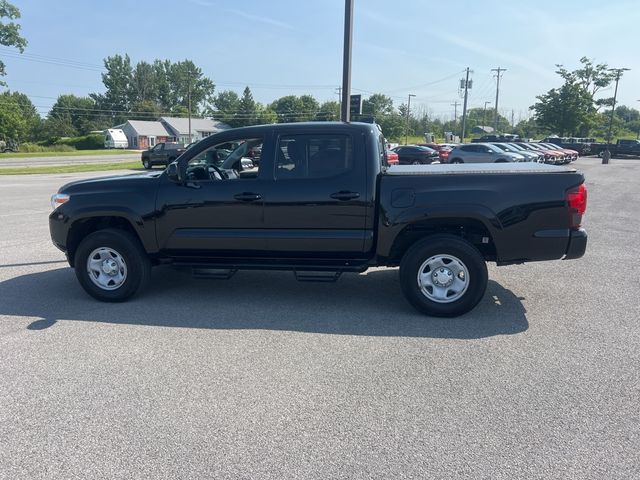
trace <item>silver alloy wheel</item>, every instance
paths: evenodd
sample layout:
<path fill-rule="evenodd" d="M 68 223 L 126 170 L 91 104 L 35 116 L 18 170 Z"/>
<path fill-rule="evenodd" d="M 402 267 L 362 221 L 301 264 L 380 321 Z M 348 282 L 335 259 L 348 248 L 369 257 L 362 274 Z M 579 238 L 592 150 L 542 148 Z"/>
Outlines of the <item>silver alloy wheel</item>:
<path fill-rule="evenodd" d="M 442 254 L 433 256 L 426 260 L 419 268 L 417 278 L 418 285 L 421 291 L 428 299 L 438 303 L 451 303 L 461 298 L 468 289 L 470 278 L 469 272 L 465 264 L 455 256 Z"/>
<path fill-rule="evenodd" d="M 87 273 L 92 282 L 102 290 L 112 291 L 122 286 L 127 277 L 127 267 L 123 257 L 118 252 L 111 248 L 105 247 L 101 247 L 92 251 L 87 260 Z"/>

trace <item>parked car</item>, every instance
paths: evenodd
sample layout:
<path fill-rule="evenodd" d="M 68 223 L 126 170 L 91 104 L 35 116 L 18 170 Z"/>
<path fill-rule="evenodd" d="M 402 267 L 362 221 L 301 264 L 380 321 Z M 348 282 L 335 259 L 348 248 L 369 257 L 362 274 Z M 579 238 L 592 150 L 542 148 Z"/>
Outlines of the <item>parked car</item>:
<path fill-rule="evenodd" d="M 409 303 L 428 316 L 458 316 L 474 308 L 484 295 L 488 281 L 487 260 L 505 265 L 541 260 L 581 258 L 586 250 L 587 233 L 580 227 L 588 199 L 583 175 L 573 169 L 529 163 L 502 165 L 464 165 L 454 170 L 448 165 L 434 165 L 428 168 L 384 165 L 384 140 L 376 124 L 323 122 L 265 125 L 226 130 L 205 138 L 162 171 L 77 181 L 64 185 L 52 198 L 53 211 L 48 218 L 52 243 L 65 253 L 84 291 L 100 301 L 117 302 L 130 298 L 149 281 L 152 265 L 169 264 L 190 270 L 198 277 L 229 278 L 239 269 L 290 269 L 302 281 L 334 281 L 344 272 L 362 272 L 374 266 L 399 266 L 399 284 Z M 230 140 L 239 144 L 219 167 L 203 166 L 198 159 Z M 264 144 L 260 168 L 245 173 L 240 162 L 251 147 Z M 225 292 L 217 288 L 212 291 L 212 306 Z M 181 299 L 180 284 L 169 294 Z"/>
<path fill-rule="evenodd" d="M 570 149 L 559 146 L 552 143 L 546 142 L 537 142 L 545 148 L 549 148 L 553 150 L 559 151 L 565 154 L 566 163 L 577 160 L 579 156 L 578 151 Z"/>
<path fill-rule="evenodd" d="M 395 151 L 389 150 L 386 153 L 387 159 L 387 163 L 390 165 L 395 165 L 399 164 L 399 156 Z"/>
<path fill-rule="evenodd" d="M 545 163 L 545 157 L 543 152 L 535 151 L 528 149 L 523 147 L 523 142 L 510 142 L 506 144 L 514 149 L 517 153 L 522 154 L 535 155 L 537 163 Z"/>
<path fill-rule="evenodd" d="M 516 162 L 525 162 L 525 156 L 519 154 L 501 150 L 501 149 L 489 143 L 469 143 L 467 144 L 462 144 L 453 149 L 449 154 L 450 163 L 493 163 Z"/>
<path fill-rule="evenodd" d="M 542 154 L 539 155 L 525 150 L 520 150 L 515 147 L 509 143 L 490 143 L 505 152 L 509 152 L 518 154 L 524 156 L 526 161 L 544 163 L 544 158 Z"/>
<path fill-rule="evenodd" d="M 623 139 L 617 140 L 616 144 L 596 143 L 591 144 L 591 154 L 602 156 L 602 153 L 608 148 L 613 156 L 621 155 L 626 156 L 640 156 L 640 140 L 627 140 Z"/>
<path fill-rule="evenodd" d="M 423 143 L 417 145 L 430 148 L 437 151 L 439 155 L 440 161 L 442 163 L 447 163 L 449 155 L 453 147 L 445 144 L 429 143 Z"/>
<path fill-rule="evenodd" d="M 142 152 L 141 160 L 145 169 L 150 169 L 155 165 L 161 165 L 165 166 L 174 161 L 185 151 L 184 145 L 176 142 L 168 142 L 164 143 L 159 143 L 145 151 Z"/>
<path fill-rule="evenodd" d="M 591 155 L 591 144 L 593 143 L 593 139 L 574 137 L 559 137 L 551 136 L 553 137 L 548 137 L 543 140 L 544 143 L 550 143 L 558 146 L 564 148 L 570 149 L 578 152 L 578 155 L 582 156 Z"/>
<path fill-rule="evenodd" d="M 521 147 L 534 152 L 543 154 L 545 163 L 554 164 L 561 164 L 565 163 L 565 154 L 558 151 L 543 147 L 539 145 L 529 142 L 518 143 Z"/>
<path fill-rule="evenodd" d="M 439 162 L 439 155 L 436 150 L 426 147 L 414 145 L 405 145 L 394 148 L 392 151 L 398 154 L 399 158 L 399 164 L 404 165 L 411 164 L 415 165 L 424 164 L 430 164 L 435 162 Z"/>

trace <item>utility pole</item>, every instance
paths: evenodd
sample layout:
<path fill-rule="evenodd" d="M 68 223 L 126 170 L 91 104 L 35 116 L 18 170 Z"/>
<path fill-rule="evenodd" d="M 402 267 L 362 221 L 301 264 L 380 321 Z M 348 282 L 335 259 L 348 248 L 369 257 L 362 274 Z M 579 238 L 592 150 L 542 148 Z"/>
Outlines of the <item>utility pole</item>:
<path fill-rule="evenodd" d="M 501 73 L 507 70 L 499 67 L 496 69 L 491 69 L 492 72 L 496 72 L 497 83 L 496 86 L 495 110 L 494 115 L 494 127 L 495 133 L 497 133 L 498 127 L 498 112 L 499 92 L 499 88 Z"/>
<path fill-rule="evenodd" d="M 336 93 L 338 97 L 340 105 L 342 102 L 342 89 L 341 87 L 337 87 L 335 90 Z"/>
<path fill-rule="evenodd" d="M 607 145 L 605 154 L 602 161 L 603 164 L 608 164 L 609 160 L 611 156 L 610 149 L 611 140 L 612 126 L 615 111 L 615 107 L 617 96 L 618 84 L 621 77 L 624 71 L 631 70 L 628 68 L 618 68 L 616 69 L 610 69 L 608 70 L 616 74 L 614 95 L 609 124 L 607 138 Z"/>
<path fill-rule="evenodd" d="M 191 70 L 189 70 L 188 73 L 188 127 L 189 143 L 193 142 L 192 141 L 191 122 Z"/>
<path fill-rule="evenodd" d="M 483 127 L 486 127 L 486 113 L 487 105 L 491 103 L 490 101 L 486 101 L 484 102 L 483 115 Z"/>
<path fill-rule="evenodd" d="M 469 76 L 470 70 L 468 66 L 466 69 L 466 78 L 464 82 L 464 92 L 463 113 L 462 122 L 461 137 L 461 141 L 464 142 L 466 127 L 467 106 L 468 96 L 468 91 L 470 87 Z"/>
<path fill-rule="evenodd" d="M 349 122 L 350 118 L 350 95 L 351 73 L 352 39 L 353 17 L 353 0 L 345 0 L 344 33 L 343 62 L 343 79 L 341 93 L 342 93 L 341 116 L 341 120 L 344 122 Z"/>
<path fill-rule="evenodd" d="M 405 146 L 408 142 L 408 137 L 410 118 L 410 112 L 411 98 L 416 96 L 413 94 L 409 94 L 408 97 L 407 111 L 406 118 L 405 142 Z"/>
<path fill-rule="evenodd" d="M 514 109 L 512 109 L 511 116 L 511 125 L 512 129 L 513 129 L 515 125 L 514 122 Z"/>
<path fill-rule="evenodd" d="M 459 104 L 458 100 L 453 103 L 449 105 L 454 106 L 454 126 L 457 122 L 457 108 Z"/>

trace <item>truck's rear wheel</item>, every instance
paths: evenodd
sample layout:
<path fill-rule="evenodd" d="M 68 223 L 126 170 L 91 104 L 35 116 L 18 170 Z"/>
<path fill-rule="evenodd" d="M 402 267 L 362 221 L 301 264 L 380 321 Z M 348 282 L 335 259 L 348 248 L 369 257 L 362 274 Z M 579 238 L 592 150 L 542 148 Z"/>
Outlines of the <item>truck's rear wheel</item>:
<path fill-rule="evenodd" d="M 488 280 L 487 268 L 483 257 L 475 247 L 463 239 L 452 235 L 438 234 L 426 238 L 413 245 L 403 256 L 400 267 L 400 281 L 403 293 L 407 299 L 417 310 L 430 316 L 451 317 L 462 315 L 475 307 L 484 295 Z"/>
<path fill-rule="evenodd" d="M 151 163 L 148 159 L 144 159 L 143 162 L 143 167 L 148 170 L 152 168 L 152 164 Z"/>
<path fill-rule="evenodd" d="M 88 294 L 99 300 L 109 302 L 120 302 L 129 298 L 141 289 L 149 280 L 151 268 L 151 262 L 137 239 L 129 232 L 117 229 L 106 229 L 97 231 L 87 236 L 80 244 L 75 254 L 74 268 L 78 279 L 81 285 Z"/>

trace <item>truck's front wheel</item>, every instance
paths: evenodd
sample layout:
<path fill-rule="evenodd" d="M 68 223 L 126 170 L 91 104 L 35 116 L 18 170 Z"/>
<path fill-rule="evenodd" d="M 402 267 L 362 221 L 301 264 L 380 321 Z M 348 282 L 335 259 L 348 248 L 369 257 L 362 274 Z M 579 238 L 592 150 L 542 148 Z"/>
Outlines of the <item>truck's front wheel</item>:
<path fill-rule="evenodd" d="M 400 267 L 400 281 L 403 293 L 409 302 L 418 310 L 430 316 L 445 317 L 453 317 L 461 315 L 473 309 L 484 295 L 487 286 L 488 278 L 486 263 L 478 250 L 471 243 L 452 235 L 441 234 L 428 237 L 414 244 L 403 256 Z"/>
<path fill-rule="evenodd" d="M 146 284 L 150 276 L 151 262 L 137 239 L 129 232 L 117 229 L 107 229 L 97 231 L 87 236 L 80 244 L 76 252 L 74 266 L 77 277 L 81 285 L 88 294 L 99 300 L 109 302 L 121 302 L 132 296 Z"/>

